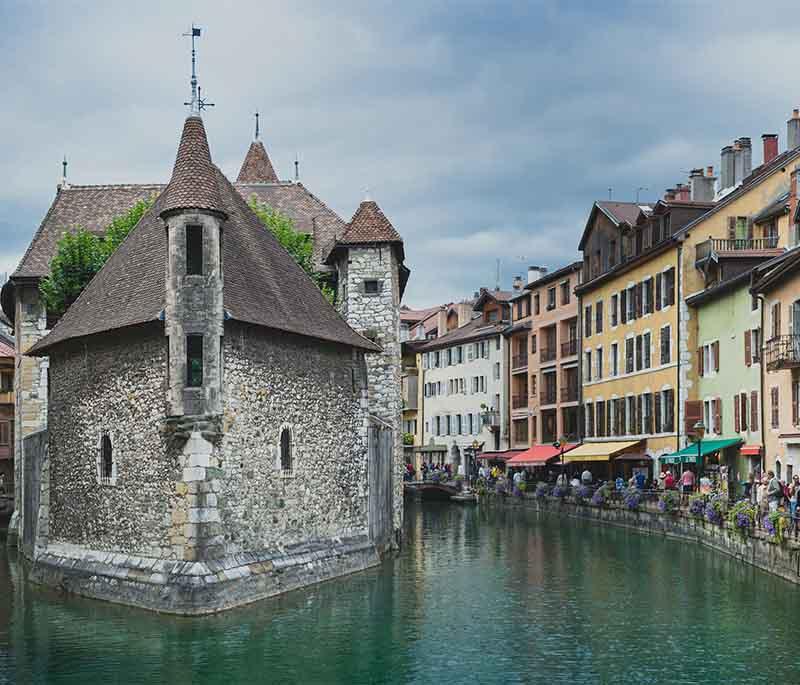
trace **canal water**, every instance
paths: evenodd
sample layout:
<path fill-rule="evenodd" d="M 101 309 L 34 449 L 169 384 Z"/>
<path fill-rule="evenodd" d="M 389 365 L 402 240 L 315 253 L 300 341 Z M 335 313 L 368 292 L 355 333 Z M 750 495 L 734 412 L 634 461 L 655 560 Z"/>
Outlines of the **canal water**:
<path fill-rule="evenodd" d="M 16 559 L 0 556 L 0 683 L 369 683 L 763 683 L 800 683 L 800 662 L 795 657 L 800 639 L 800 591 L 793 585 L 695 546 L 538 514 L 519 508 L 470 507 L 428 503 L 408 507 L 404 552 L 380 568 L 216 616 L 191 619 L 173 618 L 49 592 L 23 584 Z"/>

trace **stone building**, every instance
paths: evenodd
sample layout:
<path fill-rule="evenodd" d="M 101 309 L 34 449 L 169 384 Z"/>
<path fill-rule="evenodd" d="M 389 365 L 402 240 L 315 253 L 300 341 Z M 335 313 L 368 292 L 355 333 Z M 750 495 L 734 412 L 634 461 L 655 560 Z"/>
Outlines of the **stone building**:
<path fill-rule="evenodd" d="M 397 541 L 402 520 L 400 405 L 399 303 L 409 272 L 404 265 L 402 240 L 374 202 L 365 203 L 347 224 L 299 183 L 278 180 L 262 142 L 253 141 L 235 185 L 212 164 L 202 120 L 194 114 L 187 118 L 169 185 L 77 187 L 62 182 L 54 203 L 3 295 L 3 309 L 15 317 L 18 351 L 24 372 L 16 415 L 34 467 L 16 492 L 17 531 L 31 531 L 26 550 L 34 559 L 32 578 L 91 596 L 177 613 L 200 613 L 219 610 L 377 563 L 379 551 Z M 46 274 L 59 237 L 77 224 L 98 232 L 139 199 L 152 195 L 158 198 L 126 240 L 52 330 L 38 295 L 38 281 Z M 253 195 L 289 217 L 313 239 L 315 263 L 339 283 L 341 316 L 246 205 Z M 373 272 L 381 287 L 378 296 L 365 295 Z"/>

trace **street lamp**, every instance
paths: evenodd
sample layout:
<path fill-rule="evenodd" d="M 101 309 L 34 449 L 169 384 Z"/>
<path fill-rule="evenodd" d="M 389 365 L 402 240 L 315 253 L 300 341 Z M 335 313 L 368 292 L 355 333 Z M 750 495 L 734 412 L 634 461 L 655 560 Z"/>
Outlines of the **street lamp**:
<path fill-rule="evenodd" d="M 706 431 L 706 427 L 701 419 L 693 427 L 693 428 L 697 437 L 697 475 L 698 481 L 697 485 L 699 486 L 699 477 L 702 460 L 702 456 L 701 445 Z"/>
<path fill-rule="evenodd" d="M 555 449 L 560 451 L 561 473 L 562 487 L 566 485 L 565 471 L 564 454 L 564 447 L 565 439 L 556 439 L 552 444 Z"/>
<path fill-rule="evenodd" d="M 480 444 L 477 439 L 474 439 L 469 449 L 464 451 L 469 453 L 469 463 L 465 465 L 466 467 L 466 476 L 468 485 L 471 485 L 472 483 L 473 464 L 476 459 L 478 451 L 480 448 Z"/>

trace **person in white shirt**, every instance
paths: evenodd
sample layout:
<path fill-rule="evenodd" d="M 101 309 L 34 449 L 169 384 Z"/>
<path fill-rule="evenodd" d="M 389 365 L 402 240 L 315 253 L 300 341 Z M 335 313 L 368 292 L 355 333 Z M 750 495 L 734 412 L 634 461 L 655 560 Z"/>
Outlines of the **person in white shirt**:
<path fill-rule="evenodd" d="M 587 468 L 581 473 L 581 480 L 584 485 L 590 485 L 593 479 L 591 471 Z"/>

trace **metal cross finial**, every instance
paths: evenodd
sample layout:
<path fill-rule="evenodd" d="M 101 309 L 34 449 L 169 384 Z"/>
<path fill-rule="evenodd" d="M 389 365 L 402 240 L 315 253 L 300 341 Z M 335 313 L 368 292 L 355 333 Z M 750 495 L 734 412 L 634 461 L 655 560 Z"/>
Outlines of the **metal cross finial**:
<path fill-rule="evenodd" d="M 68 164 L 67 159 L 65 154 L 62 163 L 62 177 L 63 181 L 66 181 L 67 177 L 67 170 Z"/>
<path fill-rule="evenodd" d="M 191 85 L 191 100 L 183 104 L 190 107 L 190 113 L 194 115 L 199 115 L 201 110 L 209 106 L 214 106 L 213 103 L 207 103 L 201 99 L 196 72 L 196 52 L 195 39 L 201 36 L 201 28 L 192 24 L 190 32 L 181 35 L 192 38 L 192 71 L 190 83 Z"/>
<path fill-rule="evenodd" d="M 295 172 L 295 182 L 299 184 L 299 154 L 296 154 L 296 157 L 294 162 Z"/>
<path fill-rule="evenodd" d="M 259 140 L 259 114 L 258 110 L 256 110 L 255 115 L 255 141 Z"/>

